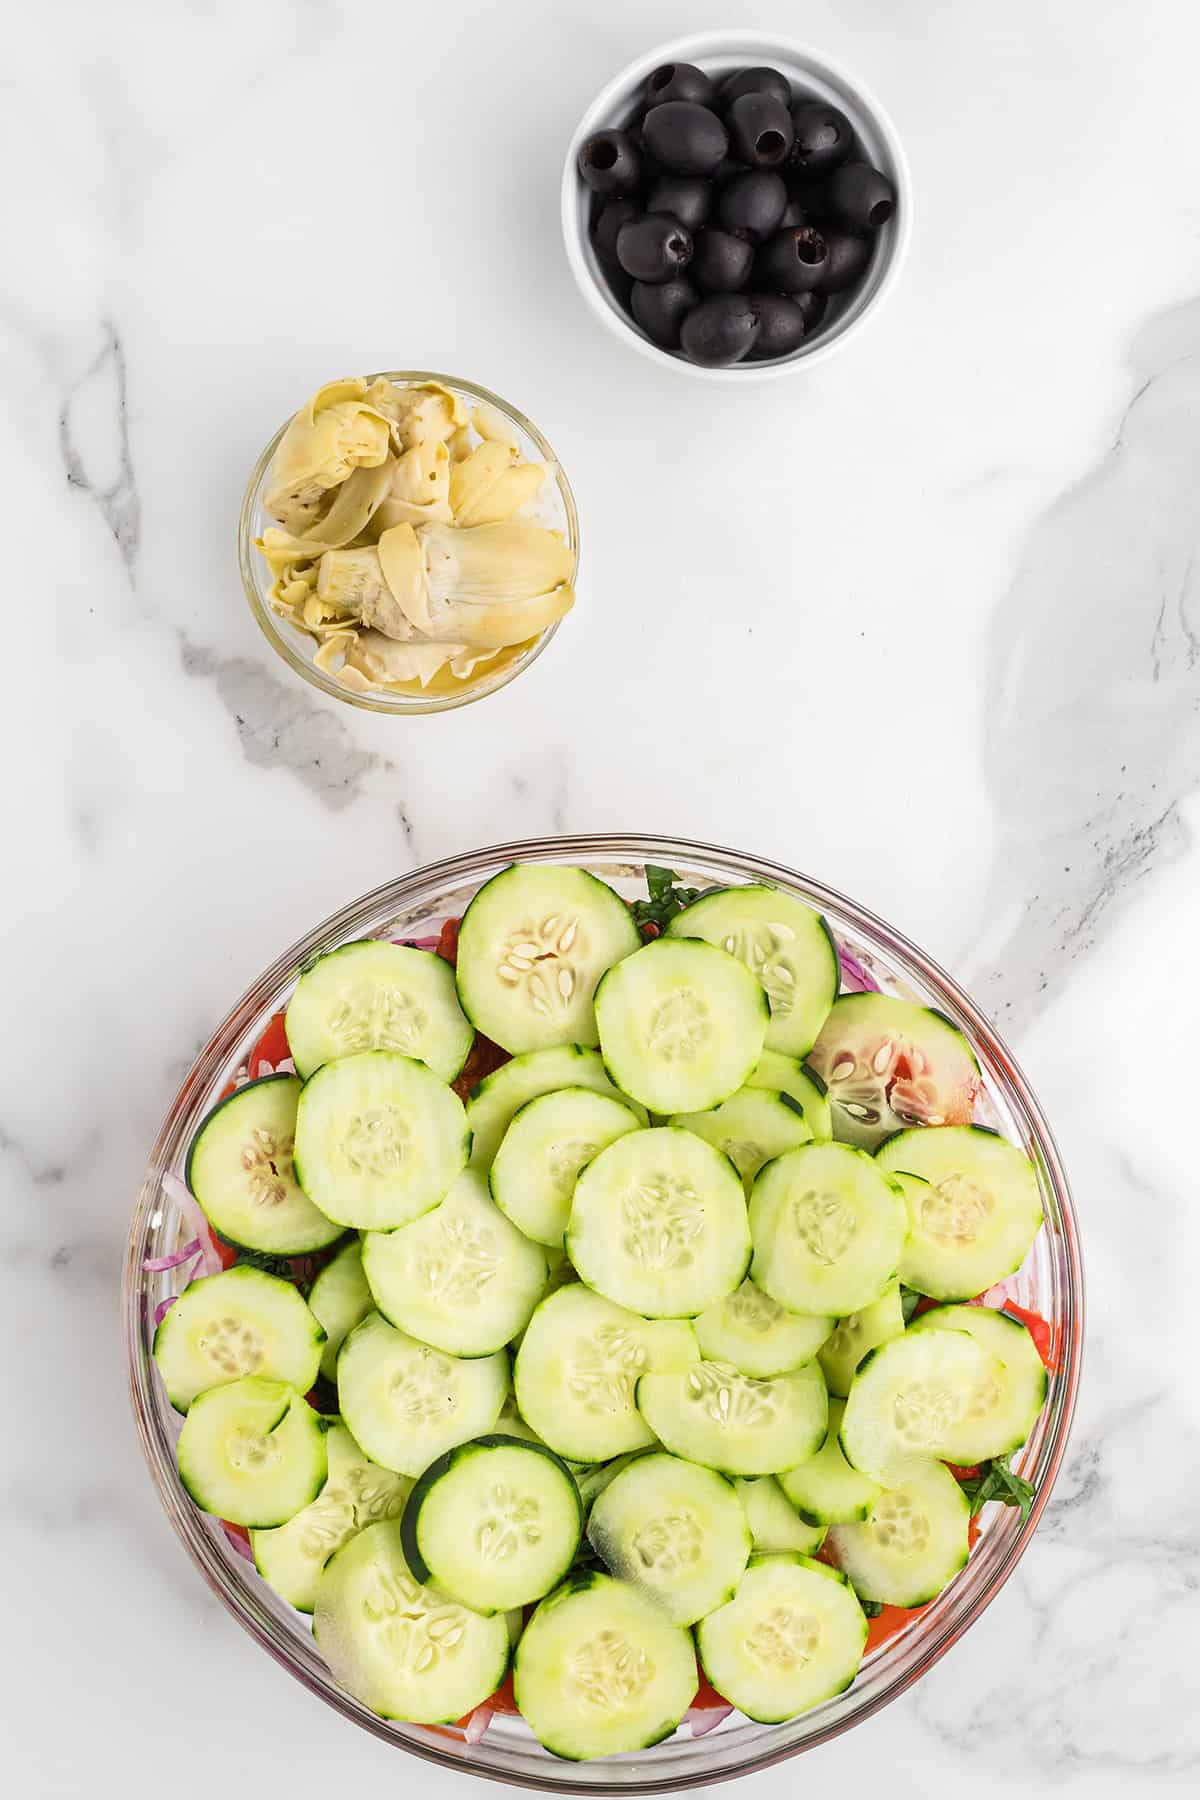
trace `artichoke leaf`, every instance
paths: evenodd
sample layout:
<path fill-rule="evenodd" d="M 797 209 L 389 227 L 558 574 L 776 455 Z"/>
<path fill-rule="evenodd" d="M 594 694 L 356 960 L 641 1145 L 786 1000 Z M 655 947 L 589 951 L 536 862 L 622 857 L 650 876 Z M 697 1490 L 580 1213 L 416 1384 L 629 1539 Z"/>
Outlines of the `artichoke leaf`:
<path fill-rule="evenodd" d="M 401 444 L 407 449 L 430 438 L 444 443 L 461 427 L 469 423 L 465 405 L 453 391 L 437 382 L 397 386 L 381 379 L 372 385 L 368 395 L 377 408 L 388 417 Z"/>
<path fill-rule="evenodd" d="M 376 686 L 397 682 L 418 681 L 423 688 L 444 667 L 464 651 L 462 646 L 416 642 L 403 644 L 372 631 L 364 631 L 346 653 L 346 667 Z"/>
<path fill-rule="evenodd" d="M 400 524 L 382 533 L 378 545 L 378 554 L 384 581 L 410 623 L 419 631 L 432 637 L 432 622 L 421 547 L 414 527 L 408 524 Z"/>
<path fill-rule="evenodd" d="M 449 522 L 451 518 L 449 496 L 451 476 L 450 458 L 446 443 L 431 437 L 405 451 L 391 465 L 388 491 L 374 521 L 380 532 L 401 524 L 415 525 L 424 522 Z"/>
<path fill-rule="evenodd" d="M 448 599 L 430 601 L 431 624 L 426 635 L 435 642 L 456 641 L 473 650 L 499 650 L 535 638 L 569 611 L 574 603 L 574 590 L 564 582 L 549 593 L 517 599 L 477 602 Z"/>
<path fill-rule="evenodd" d="M 333 502 L 328 511 L 311 530 L 303 535 L 301 541 L 309 546 L 311 554 L 319 555 L 325 551 L 344 547 L 364 532 L 388 494 L 395 464 L 386 458 L 381 464 L 356 468 L 335 491 Z"/>
<path fill-rule="evenodd" d="M 450 473 L 449 496 L 455 523 L 462 528 L 504 521 L 535 497 L 544 480 L 545 470 L 542 464 L 520 462 L 515 448 L 503 442 L 484 440 L 466 459 L 456 464 Z"/>
<path fill-rule="evenodd" d="M 472 413 L 472 422 L 477 433 L 481 439 L 511 446 L 515 453 L 518 449 L 518 442 L 514 426 L 496 406 L 489 402 L 479 402 Z"/>
<path fill-rule="evenodd" d="M 292 523 L 318 505 L 325 492 L 346 480 L 354 468 L 376 466 L 386 459 L 392 429 L 388 417 L 366 401 L 366 385 L 360 378 L 326 384 L 296 413 L 285 429 L 269 470 L 264 495 L 265 510 L 277 518 L 286 513 Z"/>
<path fill-rule="evenodd" d="M 575 558 L 560 533 L 527 522 L 511 520 L 465 528 L 429 524 L 415 530 L 424 562 L 430 600 L 453 600 L 482 603 L 524 599 L 548 593 L 572 580 Z"/>

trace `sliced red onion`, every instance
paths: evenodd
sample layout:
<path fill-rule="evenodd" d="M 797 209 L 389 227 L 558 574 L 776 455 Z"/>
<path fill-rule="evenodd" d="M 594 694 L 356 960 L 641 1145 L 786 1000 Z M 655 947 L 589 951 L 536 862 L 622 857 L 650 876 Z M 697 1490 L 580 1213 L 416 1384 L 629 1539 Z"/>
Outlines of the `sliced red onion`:
<path fill-rule="evenodd" d="M 185 1246 L 166 1256 L 143 1259 L 143 1268 L 148 1272 L 159 1273 L 175 1268 L 195 1255 L 203 1249 L 199 1237 L 195 1237 Z"/>
<path fill-rule="evenodd" d="M 839 946 L 839 957 L 842 975 L 842 985 L 848 992 L 881 992 L 880 987 L 861 962 L 843 947 Z"/>
<path fill-rule="evenodd" d="M 494 1715 L 492 1708 L 486 1702 L 472 1711 L 464 1730 L 464 1736 L 467 1743 L 476 1744 L 482 1740 Z"/>
<path fill-rule="evenodd" d="M 153 1320 L 155 1328 L 161 1323 L 167 1312 L 175 1303 L 179 1296 L 173 1295 L 160 1302 L 154 1309 Z"/>
<path fill-rule="evenodd" d="M 1015 1297 L 1016 1285 L 1016 1278 L 1011 1277 L 995 1284 L 969 1304 L 978 1304 L 993 1309 L 1002 1309 L 1008 1299 Z"/>
<path fill-rule="evenodd" d="M 438 935 L 391 941 L 403 947 L 410 947 L 425 950 L 436 950 L 440 939 Z"/>
<path fill-rule="evenodd" d="M 200 1248 L 196 1266 L 191 1273 L 190 1279 L 220 1271 L 222 1264 L 209 1236 L 206 1218 L 184 1181 L 172 1172 L 162 1176 L 162 1190 L 177 1205 L 187 1224 L 199 1241 Z"/>
<path fill-rule="evenodd" d="M 733 1713 L 734 1709 L 730 1704 L 717 1708 L 690 1708 L 683 1721 L 690 1726 L 692 1738 L 699 1738 L 711 1732 Z"/>
<path fill-rule="evenodd" d="M 224 1520 L 218 1520 L 221 1530 L 227 1541 L 243 1559 L 254 1565 L 255 1561 L 253 1553 L 248 1542 Z"/>

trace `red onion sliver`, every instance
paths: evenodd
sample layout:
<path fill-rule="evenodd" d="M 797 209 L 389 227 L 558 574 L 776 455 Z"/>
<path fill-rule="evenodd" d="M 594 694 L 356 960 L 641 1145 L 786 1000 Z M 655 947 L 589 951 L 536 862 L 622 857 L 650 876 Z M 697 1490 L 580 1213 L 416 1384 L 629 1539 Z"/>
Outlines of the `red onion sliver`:
<path fill-rule="evenodd" d="M 684 1721 L 689 1724 L 693 1738 L 701 1737 L 712 1731 L 733 1713 L 734 1709 L 730 1704 L 720 1708 L 704 1709 L 689 1709 Z"/>
<path fill-rule="evenodd" d="M 200 1252 L 196 1267 L 192 1272 L 192 1277 L 219 1272 L 222 1266 L 220 1259 L 212 1245 L 205 1216 L 183 1180 L 169 1172 L 162 1176 L 162 1190 L 178 1207 L 190 1229 L 199 1240 Z"/>
<path fill-rule="evenodd" d="M 436 950 L 440 940 L 438 935 L 413 938 L 399 940 L 390 940 L 401 947 L 410 947 L 425 950 Z"/>
<path fill-rule="evenodd" d="M 200 1238 L 195 1237 L 188 1244 L 167 1256 L 143 1259 L 143 1270 L 155 1273 L 164 1272 L 178 1266 L 203 1250 Z"/>
<path fill-rule="evenodd" d="M 861 962 L 843 947 L 838 947 L 844 988 L 851 992 L 881 992 L 880 987 Z"/>
<path fill-rule="evenodd" d="M 172 1295 L 158 1304 L 154 1310 L 153 1319 L 155 1328 L 161 1323 L 167 1312 L 175 1303 L 179 1296 Z"/>
<path fill-rule="evenodd" d="M 467 1743 L 474 1744 L 482 1740 L 494 1715 L 489 1704 L 483 1703 L 472 1712 L 464 1729 L 464 1736 Z"/>
<path fill-rule="evenodd" d="M 228 1542 L 238 1554 L 254 1566 L 255 1562 L 253 1553 L 248 1543 L 223 1520 L 218 1520 L 222 1533 Z"/>

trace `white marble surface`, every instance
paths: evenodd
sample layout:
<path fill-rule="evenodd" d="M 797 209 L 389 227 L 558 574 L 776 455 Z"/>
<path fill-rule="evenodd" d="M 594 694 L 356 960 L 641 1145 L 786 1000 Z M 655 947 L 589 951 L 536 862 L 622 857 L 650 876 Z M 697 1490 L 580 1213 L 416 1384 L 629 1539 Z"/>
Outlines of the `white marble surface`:
<path fill-rule="evenodd" d="M 908 1800 L 946 1782 L 977 1798 L 1195 1794 L 1200 1753 L 1200 1434 L 1190 1357 L 1200 1236 L 1193 1177 L 1197 782 L 1200 777 L 1200 192 L 1195 79 L 1200 20 L 1177 0 L 952 0 L 721 4 L 713 0 L 465 0 L 443 7 L 327 0 L 43 0 L 3 9 L 0 355 L 9 674 L 1 716 L 7 822 L 0 1267 L 12 1373 L 0 1487 L 4 1564 L 5 1776 L 26 1796 L 287 1792 L 298 1800 L 418 1777 L 422 1793 L 467 1795 L 467 1778 L 411 1767 L 316 1705 L 242 1635 L 187 1564 L 153 1497 L 127 1412 L 115 1305 L 122 1243 L 141 1164 L 174 1085 L 210 1027 L 259 967 L 314 920 L 394 872 L 480 842 L 562 828 L 671 830 L 764 852 L 810 870 L 890 916 L 985 997 L 1010 1033 L 1061 1134 L 1083 1217 L 1091 1305 L 1089 1362 L 1071 1461 L 1033 1550 L 979 1626 L 915 1691 L 834 1747 L 755 1782 L 764 1800 L 807 1777 Z M 884 318 L 827 368 L 773 388 L 718 393 L 651 367 L 600 333 L 572 288 L 556 234 L 560 147 L 594 88 L 643 46 L 731 16 L 804 36 L 863 74 L 893 112 L 911 154 L 919 211 L 910 267 Z M 580 605 L 550 653 L 507 693 L 460 713 L 403 724 L 320 701 L 273 658 L 246 614 L 233 555 L 234 514 L 247 468 L 276 422 L 327 376 L 408 362 L 489 382 L 542 423 L 577 485 L 585 544 Z"/>

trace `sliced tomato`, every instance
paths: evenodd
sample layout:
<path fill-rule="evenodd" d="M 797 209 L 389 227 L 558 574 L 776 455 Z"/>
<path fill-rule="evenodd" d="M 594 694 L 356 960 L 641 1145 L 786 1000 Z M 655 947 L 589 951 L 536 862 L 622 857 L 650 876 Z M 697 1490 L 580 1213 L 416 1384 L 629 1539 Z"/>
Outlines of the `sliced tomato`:
<path fill-rule="evenodd" d="M 460 1098 L 467 1099 L 474 1088 L 488 1075 L 511 1059 L 511 1055 L 482 1034 L 477 1033 L 463 1070 L 451 1085 Z"/>
<path fill-rule="evenodd" d="M 224 1242 L 209 1225 L 207 1233 L 213 1249 L 220 1261 L 222 1269 L 229 1269 L 237 1259 L 238 1252 L 234 1247 Z"/>
<path fill-rule="evenodd" d="M 1002 1310 L 1017 1318 L 1027 1327 L 1040 1357 L 1048 1371 L 1054 1371 L 1059 1365 L 1056 1351 L 1054 1327 L 1038 1312 L 1023 1307 L 1011 1300 L 1005 1300 Z"/>
<path fill-rule="evenodd" d="M 903 1608 L 886 1604 L 878 1614 L 869 1619 L 864 1655 L 869 1654 L 904 1629 L 925 1611 L 927 1607 Z"/>
<path fill-rule="evenodd" d="M 248 1060 L 248 1075 L 251 1080 L 259 1079 L 261 1074 L 274 1071 L 281 1062 L 292 1057 L 286 1030 L 285 1012 L 278 1012 L 272 1016 L 251 1050 Z"/>
<path fill-rule="evenodd" d="M 691 1705 L 690 1711 L 725 1710 L 730 1704 L 712 1685 L 704 1674 L 700 1671 L 698 1688 Z"/>
<path fill-rule="evenodd" d="M 458 948 L 459 929 L 461 922 L 460 917 L 449 917 L 443 923 L 439 936 L 436 953 L 453 966 L 456 965 Z"/>
<path fill-rule="evenodd" d="M 489 1703 L 493 1711 L 497 1713 L 505 1713 L 519 1716 L 519 1709 L 515 1700 L 513 1686 L 513 1680 L 511 1672 L 492 1696 Z"/>

